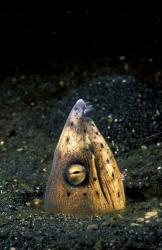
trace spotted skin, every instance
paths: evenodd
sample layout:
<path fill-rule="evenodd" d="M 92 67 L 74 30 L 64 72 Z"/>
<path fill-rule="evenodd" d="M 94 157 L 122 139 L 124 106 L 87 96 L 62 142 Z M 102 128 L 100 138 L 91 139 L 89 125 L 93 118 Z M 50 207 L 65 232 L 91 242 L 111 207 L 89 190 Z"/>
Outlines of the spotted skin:
<path fill-rule="evenodd" d="M 91 215 L 104 214 L 114 210 L 124 209 L 125 205 L 125 198 L 124 189 L 119 170 L 113 155 L 109 147 L 100 133 L 93 121 L 85 116 L 86 111 L 89 110 L 89 106 L 81 99 L 76 102 L 76 103 L 72 109 L 66 122 L 55 150 L 52 168 L 46 189 L 45 198 L 45 209 L 51 212 L 58 212 L 66 214 L 81 215 Z M 67 183 L 64 177 L 65 169 L 74 164 L 78 164 L 83 165 L 86 169 L 87 176 L 86 180 L 82 185 L 74 186 Z M 79 170 L 75 172 L 79 175 Z"/>
<path fill-rule="evenodd" d="M 107 188 L 103 188 L 103 192 L 105 196 L 105 199 L 110 203 L 111 203 L 112 207 L 117 210 L 120 209 L 125 206 L 125 197 L 123 183 L 121 179 L 121 174 L 120 174 L 118 166 L 111 150 L 107 144 L 103 137 L 97 128 L 93 121 L 88 121 L 84 124 L 86 124 L 86 129 L 91 142 L 91 145 L 94 149 L 95 161 L 97 170 L 100 177 L 101 185 L 102 185 Z M 95 135 L 97 131 L 97 136 L 95 136 Z"/>

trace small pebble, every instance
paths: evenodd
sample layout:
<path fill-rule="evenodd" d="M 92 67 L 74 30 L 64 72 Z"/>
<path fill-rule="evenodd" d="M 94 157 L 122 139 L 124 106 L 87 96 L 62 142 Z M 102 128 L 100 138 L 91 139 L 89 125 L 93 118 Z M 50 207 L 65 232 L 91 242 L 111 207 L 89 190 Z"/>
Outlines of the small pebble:
<path fill-rule="evenodd" d="M 23 151 L 23 148 L 19 148 L 18 147 L 17 152 L 19 152 Z"/>
<path fill-rule="evenodd" d="M 144 220 L 144 218 L 139 218 L 138 217 L 137 222 L 143 222 Z"/>
<path fill-rule="evenodd" d="M 145 145 L 141 145 L 141 149 L 144 150 L 148 149 L 147 148 L 147 146 Z"/>
<path fill-rule="evenodd" d="M 120 56 L 119 59 L 121 61 L 123 61 L 127 58 L 124 56 Z"/>
<path fill-rule="evenodd" d="M 26 202 L 26 204 L 25 202 L 26 206 L 30 207 L 29 206 L 31 205 L 30 202 Z"/>
<path fill-rule="evenodd" d="M 140 224 L 136 223 L 131 223 L 131 226 L 142 226 Z"/>
<path fill-rule="evenodd" d="M 87 230 L 95 230 L 93 231 L 98 230 L 98 225 L 96 224 L 91 224 L 87 226 Z"/>
<path fill-rule="evenodd" d="M 156 115 L 159 116 L 160 114 L 159 110 L 156 110 Z"/>
<path fill-rule="evenodd" d="M 145 214 L 145 219 L 150 219 L 148 218 L 154 217 L 158 215 L 158 212 L 155 210 L 147 212 Z"/>
<path fill-rule="evenodd" d="M 0 141 L 0 145 L 4 145 L 4 141 L 2 141 L 4 140 Z"/>
<path fill-rule="evenodd" d="M 35 207 L 40 208 L 42 204 L 42 200 L 39 198 L 34 198 L 32 201 L 32 205 Z"/>
<path fill-rule="evenodd" d="M 65 81 L 61 80 L 59 82 L 60 87 L 63 87 L 64 86 L 64 82 Z"/>

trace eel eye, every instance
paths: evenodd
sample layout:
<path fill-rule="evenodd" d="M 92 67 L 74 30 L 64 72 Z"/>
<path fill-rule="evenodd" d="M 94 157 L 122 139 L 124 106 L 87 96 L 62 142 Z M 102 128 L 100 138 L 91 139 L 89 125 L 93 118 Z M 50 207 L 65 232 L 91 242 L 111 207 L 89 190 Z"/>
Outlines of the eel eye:
<path fill-rule="evenodd" d="M 65 168 L 64 173 L 64 178 L 66 182 L 72 186 L 76 187 L 81 185 L 85 183 L 88 177 L 88 173 L 87 170 L 84 165 L 78 164 L 73 164 Z"/>

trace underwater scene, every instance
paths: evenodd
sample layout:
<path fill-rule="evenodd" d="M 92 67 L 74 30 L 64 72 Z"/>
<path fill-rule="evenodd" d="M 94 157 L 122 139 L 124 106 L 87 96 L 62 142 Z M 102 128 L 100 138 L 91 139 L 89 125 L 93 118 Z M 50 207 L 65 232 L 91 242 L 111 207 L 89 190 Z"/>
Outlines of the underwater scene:
<path fill-rule="evenodd" d="M 0 250 L 39 249 L 51 250 L 86 249 L 119 249 L 162 250 L 162 70 L 161 41 L 159 37 L 161 33 L 161 13 L 158 8 L 142 9 L 119 9 L 95 10 L 91 8 L 75 9 L 65 8 L 60 9 L 15 7 L 9 7 L 0 11 L 0 28 L 1 32 L 0 41 Z M 97 52 L 102 49 L 106 57 Z M 68 56 L 64 55 L 69 52 Z"/>
<path fill-rule="evenodd" d="M 35 67 L 35 63 L 39 64 L 38 59 L 32 63 L 32 58 L 26 62 L 13 57 L 16 62 L 1 61 L 0 88 L 0 249 L 16 250 L 21 249 L 99 249 L 162 249 L 162 69 L 157 57 L 150 56 L 132 57 L 124 55 L 116 56 L 97 56 L 82 60 L 76 59 L 69 56 L 67 60 L 60 59 L 50 60 L 47 64 Z M 74 11 L 67 11 L 67 15 L 71 15 Z M 31 61 L 31 70 L 28 66 Z M 4 14 L 2 20 L 6 20 Z M 2 69 L 6 70 L 5 75 Z"/>

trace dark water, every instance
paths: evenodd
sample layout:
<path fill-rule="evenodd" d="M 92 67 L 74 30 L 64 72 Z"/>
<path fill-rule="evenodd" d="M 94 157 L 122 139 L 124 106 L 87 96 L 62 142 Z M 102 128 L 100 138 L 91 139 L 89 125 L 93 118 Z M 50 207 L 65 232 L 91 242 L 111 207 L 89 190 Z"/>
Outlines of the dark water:
<path fill-rule="evenodd" d="M 42 6 L 28 8 L 21 6 L 9 6 L 0 10 L 0 130 L 0 249 L 158 249 L 162 249 L 162 134 L 161 126 L 162 98 L 161 22 L 161 9 L 156 6 L 151 6 L 147 3 L 145 7 L 140 6 L 108 8 L 85 8 L 79 9 L 63 8 L 59 9 Z M 73 105 L 80 97 L 93 103 L 94 110 L 91 116 L 111 148 L 118 163 L 124 182 L 127 205 L 125 210 L 101 216 L 81 218 L 59 214 L 50 214 L 43 210 L 43 202 L 45 189 L 52 163 L 54 149 L 58 141 L 62 128 Z"/>

